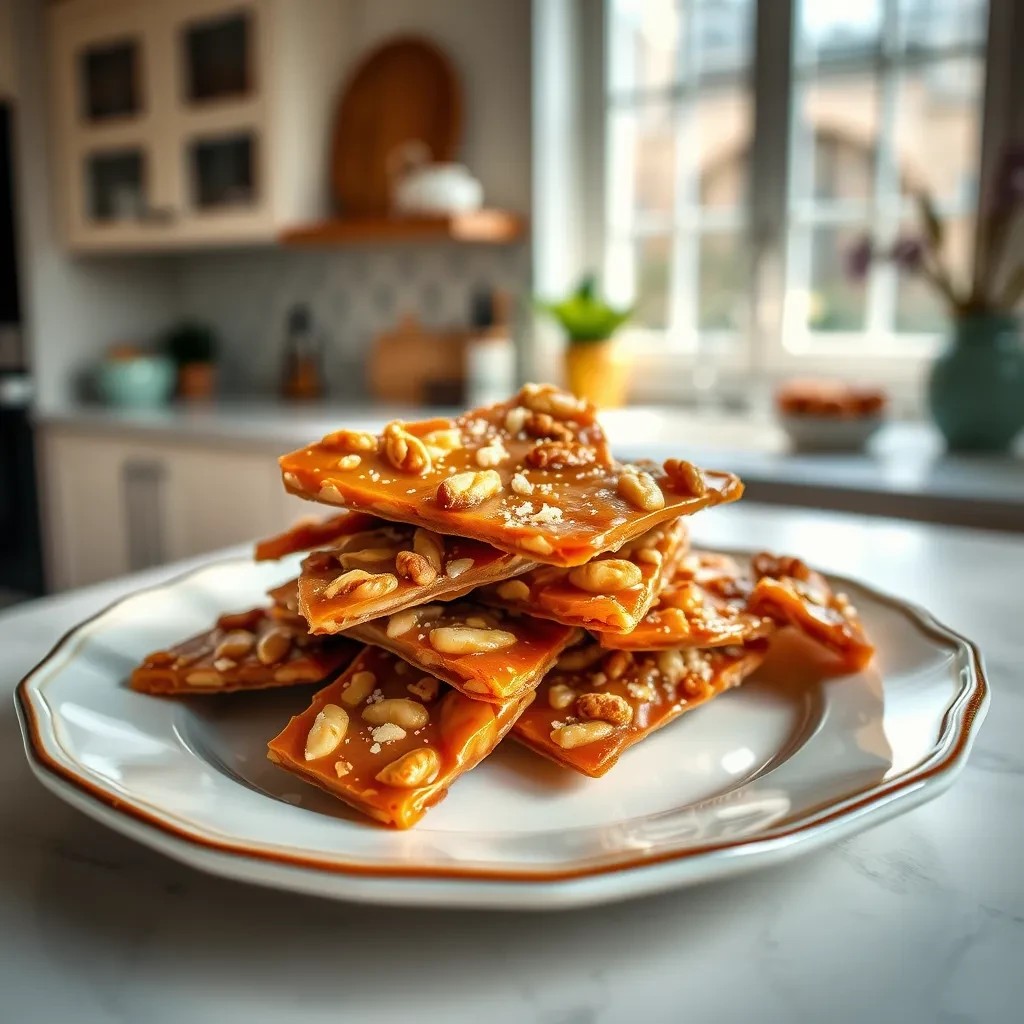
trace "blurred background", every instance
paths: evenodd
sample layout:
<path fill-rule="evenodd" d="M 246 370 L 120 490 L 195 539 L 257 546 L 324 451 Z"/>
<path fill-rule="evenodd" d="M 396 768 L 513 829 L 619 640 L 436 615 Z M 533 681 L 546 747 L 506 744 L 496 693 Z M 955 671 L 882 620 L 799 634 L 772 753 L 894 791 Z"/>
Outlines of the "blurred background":
<path fill-rule="evenodd" d="M 343 424 L 359 427 L 506 396 L 522 379 L 556 379 L 608 408 L 606 426 L 619 453 L 669 451 L 742 473 L 751 499 L 990 528 L 1024 530 L 1024 351 L 1016 315 L 1024 290 L 1024 4 L 1011 0 L 7 0 L 0 0 L 0 603 L 76 586 L 271 533 L 306 510 L 282 492 L 274 456 Z"/>

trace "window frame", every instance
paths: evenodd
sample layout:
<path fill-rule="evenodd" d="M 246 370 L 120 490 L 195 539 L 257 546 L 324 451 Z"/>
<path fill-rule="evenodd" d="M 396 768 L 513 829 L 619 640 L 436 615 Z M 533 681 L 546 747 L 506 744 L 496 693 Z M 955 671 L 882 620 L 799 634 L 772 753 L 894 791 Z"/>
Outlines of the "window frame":
<path fill-rule="evenodd" d="M 714 383 L 722 392 L 747 391 L 752 380 L 774 381 L 797 372 L 881 379 L 911 406 L 918 405 L 921 375 L 940 344 L 941 335 L 899 333 L 899 353 L 893 352 L 892 335 L 828 332 L 816 344 L 784 343 L 787 319 L 785 292 L 790 216 L 789 176 L 795 99 L 792 25 L 799 0 L 761 0 L 755 4 L 751 89 L 753 109 L 747 196 L 748 260 L 743 276 L 749 284 L 745 324 L 736 341 L 712 356 Z M 571 148 L 575 187 L 560 205 L 547 195 L 546 208 L 569 218 L 569 229 L 536 221 L 535 254 L 554 243 L 563 247 L 559 274 L 544 272 L 553 261 L 540 258 L 534 278 L 541 295 L 566 289 L 583 269 L 603 264 L 612 239 L 606 230 L 607 190 L 607 48 L 611 17 L 609 0 L 534 0 L 536 52 L 552 44 L 546 27 L 556 6 L 574 48 L 570 74 L 575 90 Z M 709 362 L 709 353 L 698 343 L 666 346 L 662 331 L 631 328 L 624 333 L 634 359 L 634 392 L 645 399 L 678 398 L 682 392 L 700 390 L 699 369 Z M 992 78 L 1012 75 L 1005 53 L 1013 39 L 1000 40 L 996 27 L 1012 0 L 990 0 L 985 45 L 985 78 L 979 122 L 979 187 L 970 212 L 976 212 L 1002 135 L 1007 134 L 991 105 L 1007 90 Z M 554 332 L 538 324 L 530 366 L 545 369 L 554 365 Z M 891 81 L 906 67 L 933 59 L 933 53 L 901 55 Z M 534 113 L 540 120 L 548 115 L 541 100 L 546 84 L 542 76 L 536 83 Z M 942 59 L 953 58 L 964 50 L 942 48 Z M 890 290 L 895 290 L 896 271 L 892 268 Z M 878 60 L 891 48 L 883 47 Z"/>

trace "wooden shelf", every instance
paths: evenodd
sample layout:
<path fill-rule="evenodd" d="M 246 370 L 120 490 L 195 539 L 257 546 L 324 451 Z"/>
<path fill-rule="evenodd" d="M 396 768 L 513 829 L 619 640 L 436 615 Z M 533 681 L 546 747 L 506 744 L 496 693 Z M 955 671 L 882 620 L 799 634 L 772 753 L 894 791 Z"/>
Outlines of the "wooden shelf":
<path fill-rule="evenodd" d="M 365 217 L 331 220 L 287 229 L 280 235 L 280 242 L 289 247 L 335 246 L 358 244 L 446 241 L 468 243 L 505 244 L 520 240 L 526 234 L 526 220 L 518 214 L 496 209 L 485 209 L 471 213 L 434 217 Z"/>

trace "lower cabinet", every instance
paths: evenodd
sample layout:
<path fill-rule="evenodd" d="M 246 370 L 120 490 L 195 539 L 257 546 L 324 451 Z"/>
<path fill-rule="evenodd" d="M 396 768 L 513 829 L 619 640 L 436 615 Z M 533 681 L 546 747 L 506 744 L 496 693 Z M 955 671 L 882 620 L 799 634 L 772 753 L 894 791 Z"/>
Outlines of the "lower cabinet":
<path fill-rule="evenodd" d="M 42 497 L 48 584 L 53 591 L 75 587 L 258 538 L 284 528 L 301 515 L 314 511 L 310 505 L 283 492 L 274 452 L 196 442 L 136 441 L 103 433 L 85 433 L 78 429 L 50 426 L 41 429 L 40 448 L 43 483 Z"/>

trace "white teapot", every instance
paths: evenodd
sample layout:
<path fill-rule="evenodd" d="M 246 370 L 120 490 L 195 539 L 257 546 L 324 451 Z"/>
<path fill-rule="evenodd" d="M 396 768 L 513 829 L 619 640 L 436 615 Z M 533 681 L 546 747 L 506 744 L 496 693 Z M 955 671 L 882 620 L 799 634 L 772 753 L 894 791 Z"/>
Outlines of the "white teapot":
<path fill-rule="evenodd" d="M 406 215 L 433 216 L 472 212 L 481 208 L 483 201 L 483 187 L 464 165 L 450 162 L 438 163 L 430 162 L 430 151 L 423 142 L 412 141 L 396 149 L 388 162 L 392 180 L 392 205 L 395 212 Z"/>

